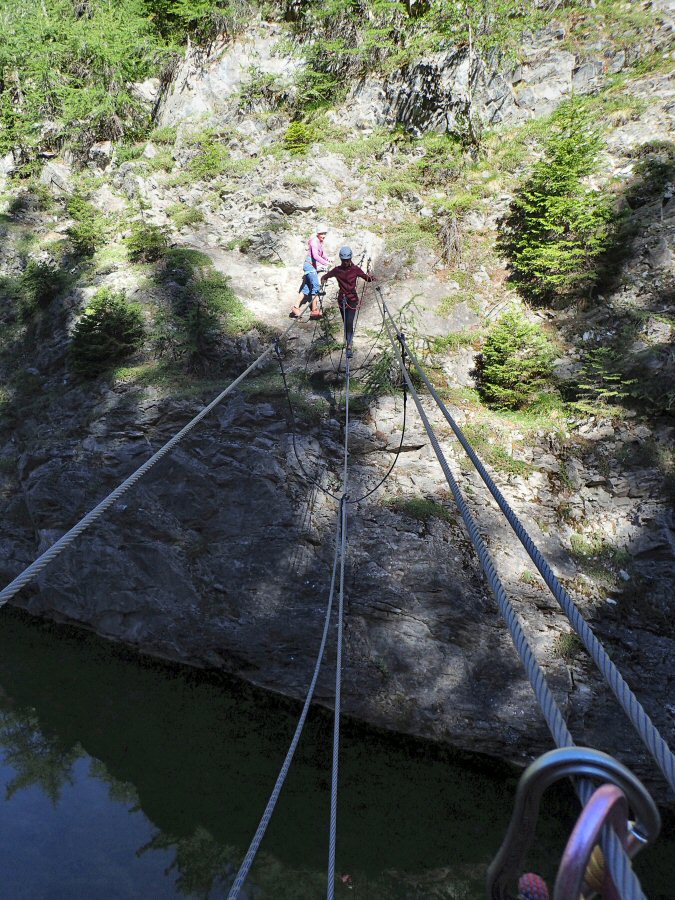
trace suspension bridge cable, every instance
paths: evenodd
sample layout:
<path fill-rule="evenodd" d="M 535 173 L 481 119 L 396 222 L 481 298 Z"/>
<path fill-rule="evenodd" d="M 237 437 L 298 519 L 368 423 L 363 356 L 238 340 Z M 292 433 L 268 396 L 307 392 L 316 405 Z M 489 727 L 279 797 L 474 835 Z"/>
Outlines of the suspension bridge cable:
<path fill-rule="evenodd" d="M 285 371 L 283 365 L 280 348 L 277 346 L 276 353 L 285 390 L 286 396 L 291 418 L 291 429 L 292 444 L 297 462 L 300 469 L 308 482 L 312 484 L 328 496 L 335 500 L 339 500 L 339 497 L 325 488 L 313 477 L 308 473 L 303 464 L 297 448 L 296 439 L 297 426 L 291 399 L 290 392 Z"/>
<path fill-rule="evenodd" d="M 582 640 L 593 660 L 612 690 L 617 700 L 644 744 L 651 754 L 672 790 L 675 792 L 675 756 L 658 730 L 583 617 L 571 596 L 558 580 L 548 563 L 487 471 L 471 445 L 441 399 L 416 356 L 407 344 L 403 335 L 403 344 L 424 383 L 506 518 L 573 627 Z M 383 308 L 397 333 L 400 331 L 383 302 Z"/>
<path fill-rule="evenodd" d="M 404 380 L 403 387 L 403 410 L 402 433 L 398 449 L 396 450 L 394 458 L 387 472 L 375 486 L 360 497 L 348 500 L 348 504 L 358 504 L 372 495 L 385 483 L 393 471 L 402 450 L 406 429 L 407 407 L 407 386 Z"/>
<path fill-rule="evenodd" d="M 397 361 L 410 391 L 429 439 L 449 485 L 500 611 L 509 629 L 514 645 L 524 667 L 538 703 L 557 747 L 574 746 L 574 742 L 540 666 L 535 657 L 512 604 L 507 595 L 474 519 L 450 469 L 409 375 L 405 368 L 395 340 L 387 323 L 387 333 Z M 612 832 L 603 838 L 603 848 L 609 870 L 623 900 L 644 900 L 644 895 L 637 878 L 616 835 Z M 586 802 L 592 792 L 592 786 L 582 784 L 576 788 L 582 802 Z M 393 322 L 394 332 L 398 338 L 396 326 Z"/>
<path fill-rule="evenodd" d="M 327 878 L 327 900 L 334 900 L 335 872 L 339 759 L 342 667 L 343 625 L 344 613 L 344 585 L 347 531 L 348 472 L 349 404 L 350 370 L 350 361 L 347 356 L 346 361 L 345 392 L 345 429 L 342 496 L 341 503 L 341 539 L 340 572 L 336 646 L 335 691 L 333 740 L 329 837 L 329 854 Z"/>
<path fill-rule="evenodd" d="M 0 607 L 4 605 L 25 586 L 30 583 L 64 550 L 95 522 L 128 490 L 159 461 L 171 451 L 178 443 L 254 370 L 272 351 L 276 345 L 276 339 L 258 358 L 197 415 L 143 464 L 87 514 L 74 526 L 52 545 L 0 592 Z M 282 340 L 295 326 L 298 320 L 294 320 L 282 334 Z"/>
<path fill-rule="evenodd" d="M 272 815 L 287 775 L 304 726 L 314 693 L 325 651 L 334 598 L 336 577 L 341 546 L 340 540 L 342 524 L 341 510 L 336 519 L 335 548 L 329 594 L 326 609 L 323 632 L 313 674 L 298 723 L 290 745 L 271 794 L 256 831 L 227 896 L 227 900 L 236 900 L 249 872 Z"/>

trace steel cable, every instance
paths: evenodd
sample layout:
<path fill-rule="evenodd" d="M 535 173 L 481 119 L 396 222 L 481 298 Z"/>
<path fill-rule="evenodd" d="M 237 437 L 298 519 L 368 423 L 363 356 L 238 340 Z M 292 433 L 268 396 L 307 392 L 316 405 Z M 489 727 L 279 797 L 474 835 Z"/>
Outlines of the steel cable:
<path fill-rule="evenodd" d="M 466 527 L 500 611 L 509 629 L 514 645 L 524 667 L 538 703 L 557 746 L 574 746 L 574 742 L 544 675 L 529 644 L 512 604 L 507 595 L 474 519 L 450 469 L 409 375 L 405 368 L 388 324 L 387 333 L 400 368 L 407 383 L 425 429 L 445 476 Z M 608 867 L 623 900 L 645 900 L 638 880 L 615 833 L 611 833 L 603 843 Z M 582 802 L 586 802 L 592 792 L 592 786 L 582 782 L 576 787 Z M 396 327 L 393 322 L 394 331 L 399 338 Z"/>
<path fill-rule="evenodd" d="M 671 788 L 675 793 L 675 757 L 669 747 L 587 623 L 569 593 L 560 583 L 546 560 L 508 503 L 439 396 L 414 353 L 407 345 L 404 336 L 402 342 L 425 385 L 506 518 L 565 614 L 615 695 L 620 705 L 643 742 L 653 757 Z M 383 303 L 383 308 L 397 333 L 399 329 Z"/>
<path fill-rule="evenodd" d="M 249 872 L 265 833 L 287 775 L 305 723 L 318 678 L 326 646 L 332 610 L 338 561 L 341 546 L 340 539 L 342 524 L 342 514 L 336 517 L 335 549 L 330 587 L 325 616 L 322 638 L 313 674 L 300 717 L 293 737 L 271 794 L 256 831 L 227 896 L 227 900 L 236 900 Z"/>
<path fill-rule="evenodd" d="M 343 493 L 341 501 L 341 547 L 338 615 L 336 646 L 335 692 L 333 747 L 331 783 L 331 797 L 329 839 L 329 855 L 327 881 L 327 900 L 334 900 L 335 872 L 339 759 L 341 699 L 342 659 L 344 605 L 344 584 L 347 530 L 348 472 L 349 403 L 350 361 L 346 358 L 345 409 L 345 430 L 343 476 Z"/>
<path fill-rule="evenodd" d="M 64 550 L 95 522 L 152 467 L 165 456 L 241 382 L 269 355 L 276 345 L 276 340 L 241 374 L 196 416 L 122 483 L 106 497 L 74 526 L 52 545 L 0 592 L 0 607 L 4 605 L 24 587 L 31 582 Z M 297 319 L 282 333 L 282 339 L 295 327 Z"/>
<path fill-rule="evenodd" d="M 296 433 L 297 427 L 288 384 L 279 348 L 277 346 L 277 357 L 289 407 L 291 419 L 291 434 L 294 453 L 300 469 L 308 482 L 312 484 L 328 496 L 335 500 L 339 500 L 339 497 L 325 488 L 314 478 L 306 471 L 298 452 L 296 441 Z"/>

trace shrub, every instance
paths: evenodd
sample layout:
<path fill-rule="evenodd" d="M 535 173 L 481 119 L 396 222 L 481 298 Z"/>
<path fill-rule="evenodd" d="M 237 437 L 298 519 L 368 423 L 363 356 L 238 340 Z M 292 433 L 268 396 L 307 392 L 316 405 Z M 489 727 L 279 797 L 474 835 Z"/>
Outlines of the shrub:
<path fill-rule="evenodd" d="M 552 119 L 553 132 L 545 147 L 544 158 L 536 163 L 529 177 L 516 193 L 508 215 L 502 223 L 499 245 L 510 261 L 513 281 L 527 297 L 539 302 L 549 302 L 557 295 L 564 301 L 590 289 L 598 278 L 597 260 L 609 245 L 611 210 L 608 196 L 585 186 L 581 180 L 596 169 L 602 143 L 597 131 L 593 128 L 587 112 L 579 101 L 573 100 L 563 106 Z"/>
<path fill-rule="evenodd" d="M 74 370 L 79 374 L 90 377 L 98 375 L 110 365 L 138 350 L 142 345 L 144 337 L 143 315 L 139 305 L 129 303 L 124 292 L 114 292 L 107 288 L 103 288 L 94 297 L 75 327 L 73 334 L 70 351 Z"/>
<path fill-rule="evenodd" d="M 153 143 L 165 145 L 172 145 L 176 142 L 177 130 L 176 126 L 162 126 L 154 129 L 150 135 L 150 139 Z"/>
<path fill-rule="evenodd" d="M 408 497 L 398 496 L 385 499 L 385 505 L 390 509 L 414 519 L 426 523 L 433 518 L 439 519 L 454 523 L 455 518 L 451 510 L 437 501 L 426 497 Z"/>
<path fill-rule="evenodd" d="M 573 660 L 584 648 L 582 641 L 576 633 L 562 632 L 556 636 L 552 646 L 555 653 L 564 660 L 569 661 Z"/>
<path fill-rule="evenodd" d="M 73 225 L 69 227 L 68 233 L 76 253 L 83 256 L 92 256 L 105 240 L 105 226 L 103 217 L 95 207 L 80 196 L 74 195 L 68 202 L 67 208 L 69 214 L 75 221 Z"/>
<path fill-rule="evenodd" d="M 133 262 L 150 262 L 160 260 L 164 255 L 167 248 L 167 243 L 164 233 L 158 226 L 137 221 L 132 227 L 132 233 L 126 240 L 129 257 Z"/>
<path fill-rule="evenodd" d="M 523 315 L 515 311 L 504 314 L 490 329 L 481 353 L 478 357 L 474 374 L 477 387 L 482 399 L 488 403 L 501 408 L 518 409 L 528 404 L 547 383 L 552 373 L 553 347 L 538 325 L 529 323 Z"/>
<path fill-rule="evenodd" d="M 227 278 L 220 273 L 203 269 L 203 260 L 194 258 L 180 258 L 167 271 L 183 286 L 183 290 L 169 303 L 162 307 L 157 314 L 153 331 L 153 342 L 159 356 L 169 355 L 173 360 L 182 362 L 188 371 L 202 373 L 217 365 L 223 338 L 227 335 L 241 333 L 253 324 L 253 317 L 234 293 Z"/>
<path fill-rule="evenodd" d="M 288 127 L 284 136 L 284 145 L 292 154 L 297 155 L 304 153 L 311 144 L 314 138 L 314 131 L 311 126 L 303 122 L 292 122 Z"/>
<path fill-rule="evenodd" d="M 204 216 L 201 210 L 195 207 L 192 207 L 177 203 L 168 207 L 167 212 L 172 219 L 177 228 L 181 228 L 185 226 L 198 224 L 204 221 Z"/>
<path fill-rule="evenodd" d="M 187 168 L 188 180 L 209 180 L 223 174 L 226 170 L 229 157 L 229 151 L 218 139 L 209 132 L 205 132 L 203 136 L 196 136 L 195 141 L 199 149 L 197 153 L 190 161 Z"/>
<path fill-rule="evenodd" d="M 30 259 L 21 279 L 20 315 L 24 320 L 30 318 L 39 308 L 46 308 L 57 295 L 63 290 L 67 283 L 66 273 L 51 262 L 40 262 Z"/>

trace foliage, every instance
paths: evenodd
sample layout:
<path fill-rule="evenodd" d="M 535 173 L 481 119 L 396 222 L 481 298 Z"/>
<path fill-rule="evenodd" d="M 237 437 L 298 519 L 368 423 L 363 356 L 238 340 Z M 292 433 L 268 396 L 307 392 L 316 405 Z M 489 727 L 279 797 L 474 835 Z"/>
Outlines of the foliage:
<path fill-rule="evenodd" d="M 160 260 L 167 250 L 167 242 L 164 233 L 160 227 L 142 222 L 133 223 L 131 234 L 125 240 L 130 260 L 134 262 L 150 262 Z"/>
<path fill-rule="evenodd" d="M 69 200 L 67 206 L 68 213 L 74 220 L 74 224 L 69 227 L 68 233 L 76 253 L 85 256 L 92 256 L 103 243 L 105 239 L 106 232 L 104 219 L 98 209 L 79 195 L 74 195 Z"/>
<path fill-rule="evenodd" d="M 150 141 L 157 144 L 174 146 L 177 135 L 177 130 L 176 126 L 162 126 L 154 129 L 149 136 Z"/>
<path fill-rule="evenodd" d="M 37 147 L 58 149 L 65 143 L 85 149 L 97 140 L 115 139 L 146 126 L 147 115 L 142 104 L 131 92 L 129 85 L 155 73 L 166 52 L 148 17 L 145 0 L 120 0 L 114 3 L 98 0 L 76 3 L 71 0 L 0 0 L 0 154 L 17 146 L 30 155 Z"/>
<path fill-rule="evenodd" d="M 253 4 L 244 0 L 146 0 L 146 4 L 151 14 L 151 18 L 161 35 L 170 41 L 184 42 L 188 36 L 203 44 L 209 44 L 220 36 L 233 37 L 241 31 L 253 13 Z"/>
<path fill-rule="evenodd" d="M 444 505 L 433 499 L 422 497 L 409 497 L 397 496 L 386 499 L 385 503 L 387 507 L 416 520 L 427 523 L 432 517 L 454 523 L 455 518 L 451 511 Z"/>
<path fill-rule="evenodd" d="M 226 171 L 229 158 L 229 152 L 222 142 L 219 136 L 213 129 L 207 128 L 190 136 L 188 143 L 197 149 L 195 154 L 189 162 L 184 176 L 180 179 L 189 182 L 196 180 L 209 180 L 221 175 Z"/>
<path fill-rule="evenodd" d="M 598 276 L 597 261 L 609 245 L 611 210 L 608 198 L 600 192 L 589 189 L 582 180 L 596 169 L 602 142 L 580 101 L 572 100 L 561 107 L 552 119 L 553 132 L 547 142 L 543 159 L 538 162 L 513 199 L 508 216 L 503 221 L 499 244 L 510 261 L 513 281 L 525 296 L 539 302 L 549 302 L 557 296 L 563 303 L 592 287 Z"/>
<path fill-rule="evenodd" d="M 224 336 L 242 333 L 254 324 L 254 318 L 234 293 L 227 278 L 220 273 L 213 271 L 210 259 L 199 251 L 177 250 L 168 253 L 166 267 L 161 276 L 181 287 L 158 309 L 152 336 L 153 344 L 158 355 L 180 363 L 190 372 L 202 374 L 218 366 Z"/>
<path fill-rule="evenodd" d="M 436 337 L 431 339 L 431 350 L 435 353 L 443 353 L 449 351 L 456 351 L 463 347 L 471 346 L 477 340 L 478 336 L 477 332 L 462 331 L 457 332 L 450 332 L 442 336 Z"/>
<path fill-rule="evenodd" d="M 584 646 L 581 640 L 577 634 L 573 632 L 562 632 L 556 636 L 553 644 L 553 648 L 556 654 L 561 658 L 567 661 L 571 661 L 583 650 Z"/>
<path fill-rule="evenodd" d="M 73 332 L 70 351 L 74 372 L 89 377 L 97 376 L 112 364 L 140 349 L 144 339 L 144 326 L 142 310 L 139 305 L 129 303 L 124 292 L 114 292 L 107 288 L 101 288 L 93 298 L 77 323 Z"/>
<path fill-rule="evenodd" d="M 201 210 L 196 207 L 192 207 L 181 203 L 170 205 L 167 209 L 167 213 L 172 219 L 177 228 L 181 228 L 185 226 L 198 224 L 204 221 L 204 216 Z"/>
<path fill-rule="evenodd" d="M 623 400 L 630 395 L 630 387 L 636 380 L 627 378 L 621 373 L 622 357 L 618 352 L 609 346 L 603 346 L 589 350 L 585 353 L 577 384 L 578 395 L 577 406 L 583 409 L 588 409 L 592 410 L 599 404 Z"/>
<path fill-rule="evenodd" d="M 290 123 L 284 136 L 284 145 L 292 154 L 297 155 L 304 153 L 315 139 L 315 130 L 311 125 L 304 122 L 297 121 Z"/>
<path fill-rule="evenodd" d="M 481 353 L 477 358 L 474 376 L 481 398 L 487 403 L 501 408 L 518 409 L 530 403 L 546 386 L 552 372 L 553 347 L 538 325 L 529 323 L 522 314 L 514 311 L 505 314 L 490 328 Z"/>
<path fill-rule="evenodd" d="M 249 77 L 241 86 L 239 94 L 241 108 L 249 111 L 261 106 L 281 106 L 287 98 L 288 91 L 277 75 L 265 72 L 254 66 L 250 66 L 248 71 Z"/>
<path fill-rule="evenodd" d="M 21 278 L 21 289 L 20 311 L 21 317 L 25 320 L 29 319 L 37 310 L 46 308 L 59 293 L 65 288 L 68 279 L 65 272 L 52 262 L 44 261 L 30 260 Z"/>
<path fill-rule="evenodd" d="M 510 475 L 527 475 L 531 470 L 531 466 L 523 460 L 515 459 L 499 442 L 501 436 L 492 429 L 485 423 L 467 423 L 463 429 L 466 436 L 484 462 L 488 463 L 494 470 Z"/>
<path fill-rule="evenodd" d="M 645 204 L 656 200 L 660 201 L 664 195 L 664 190 L 675 182 L 675 143 L 668 141 L 652 141 L 640 146 L 638 153 L 639 157 L 635 165 L 633 178 L 626 193 L 626 199 L 632 210 Z"/>

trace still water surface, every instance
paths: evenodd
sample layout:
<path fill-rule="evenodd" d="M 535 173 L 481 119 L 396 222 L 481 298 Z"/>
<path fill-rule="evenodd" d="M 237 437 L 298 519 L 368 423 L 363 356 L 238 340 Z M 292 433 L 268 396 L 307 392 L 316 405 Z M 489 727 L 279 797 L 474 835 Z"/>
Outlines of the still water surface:
<path fill-rule="evenodd" d="M 258 822 L 296 724 L 298 708 L 226 679 L 143 659 L 89 635 L 27 619 L 10 610 L 2 610 L 0 634 L 0 895 L 4 900 L 160 900 L 164 898 L 223 898 Z M 510 815 L 515 779 L 509 770 L 485 760 L 453 757 L 430 747 L 350 726 L 342 743 L 337 855 L 340 880 L 335 896 L 357 900 L 472 900 L 484 897 L 484 869 L 499 845 Z M 248 900 L 318 900 L 324 896 L 330 780 L 331 720 L 320 711 L 310 718 L 279 804 L 242 897 Z M 539 831 L 533 866 L 549 875 L 576 808 L 566 787 L 552 797 Z M 674 898 L 675 841 L 672 836 L 644 855 L 641 877 L 650 899 Z"/>

